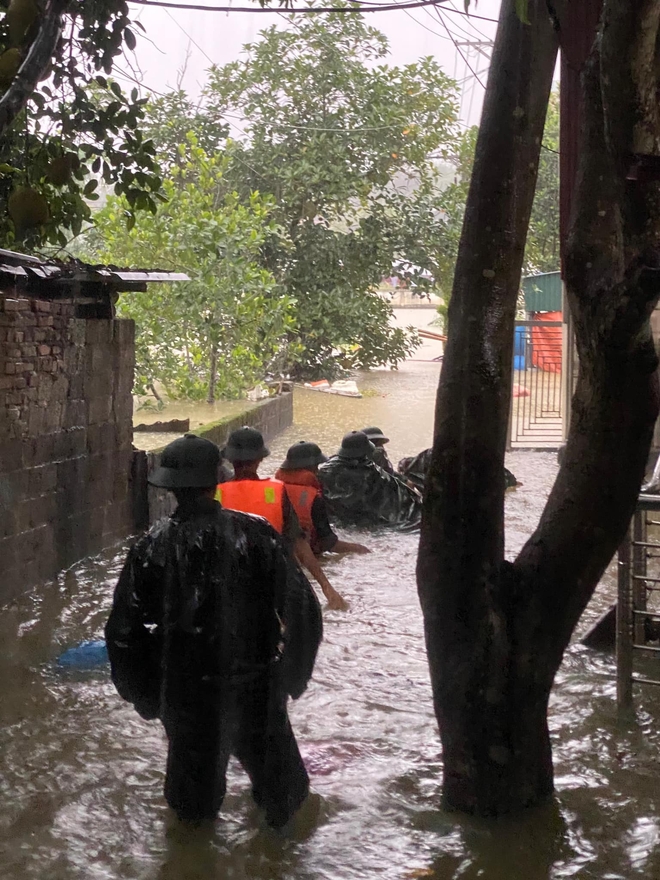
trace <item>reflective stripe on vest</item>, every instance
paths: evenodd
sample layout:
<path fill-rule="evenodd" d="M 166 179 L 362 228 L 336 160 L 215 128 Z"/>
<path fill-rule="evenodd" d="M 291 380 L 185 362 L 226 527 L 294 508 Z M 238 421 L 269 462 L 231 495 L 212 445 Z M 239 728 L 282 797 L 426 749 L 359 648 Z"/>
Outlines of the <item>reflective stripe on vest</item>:
<path fill-rule="evenodd" d="M 274 479 L 259 479 L 257 480 L 235 480 L 219 484 L 217 488 L 215 497 L 225 508 L 262 516 L 281 534 L 284 526 L 283 517 L 283 502 L 284 484 Z"/>

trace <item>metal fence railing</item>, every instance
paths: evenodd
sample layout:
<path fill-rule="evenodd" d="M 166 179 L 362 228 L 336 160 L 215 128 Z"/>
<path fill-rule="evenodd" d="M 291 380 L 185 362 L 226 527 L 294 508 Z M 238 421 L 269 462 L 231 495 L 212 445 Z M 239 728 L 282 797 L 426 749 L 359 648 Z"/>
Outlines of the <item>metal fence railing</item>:
<path fill-rule="evenodd" d="M 563 443 L 564 419 L 564 396 L 562 386 L 562 321 L 517 321 L 515 339 L 513 381 L 509 444 L 510 448 L 557 448 Z"/>
<path fill-rule="evenodd" d="M 623 709 L 632 706 L 634 684 L 660 685 L 660 665 L 655 672 L 653 660 L 660 661 L 660 495 L 640 495 L 632 522 L 618 552 L 618 590 L 616 628 L 617 702 Z"/>

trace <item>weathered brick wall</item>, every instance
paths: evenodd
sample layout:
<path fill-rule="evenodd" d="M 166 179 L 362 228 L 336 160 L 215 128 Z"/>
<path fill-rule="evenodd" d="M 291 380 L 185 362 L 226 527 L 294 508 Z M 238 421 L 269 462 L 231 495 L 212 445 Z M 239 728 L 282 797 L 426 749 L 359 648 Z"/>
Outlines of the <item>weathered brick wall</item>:
<path fill-rule="evenodd" d="M 133 530 L 131 473 L 132 459 L 132 392 L 134 357 L 134 327 L 131 321 L 75 318 L 74 304 L 23 299 L 0 293 L 0 603 L 19 591 L 39 583 L 88 554 L 94 553 Z"/>
<path fill-rule="evenodd" d="M 206 425 L 194 432 L 210 440 L 220 447 L 224 446 L 231 432 L 245 425 L 257 428 L 268 442 L 293 424 L 293 392 L 286 392 L 276 397 L 262 402 L 240 414 Z M 145 520 L 144 524 L 150 524 L 171 513 L 175 506 L 172 493 L 145 485 L 145 496 L 141 507 Z M 142 462 L 139 466 L 143 474 L 143 480 L 159 463 L 161 452 L 157 451 L 141 454 Z"/>

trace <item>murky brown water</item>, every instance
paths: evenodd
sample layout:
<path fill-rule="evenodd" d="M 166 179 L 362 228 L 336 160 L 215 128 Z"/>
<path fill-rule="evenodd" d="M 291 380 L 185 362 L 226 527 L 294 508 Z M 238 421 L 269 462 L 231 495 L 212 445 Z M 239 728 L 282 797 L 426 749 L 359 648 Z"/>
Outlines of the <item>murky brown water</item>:
<path fill-rule="evenodd" d="M 161 793 L 166 745 L 158 724 L 143 722 L 116 694 L 105 672 L 67 677 L 56 672 L 51 661 L 65 647 L 101 634 L 121 559 L 119 549 L 89 561 L 36 595 L 4 610 L 0 618 L 0 798 L 0 879 L 5 880 L 223 880 L 351 880 L 359 878 L 508 880 L 660 878 L 660 826 L 658 772 L 660 694 L 642 693 L 634 721 L 617 720 L 613 658 L 575 646 L 569 651 L 557 679 L 550 709 L 557 783 L 555 804 L 520 819 L 486 824 L 447 814 L 438 809 L 441 757 L 433 714 L 414 577 L 416 536 L 362 534 L 373 555 L 327 561 L 330 578 L 352 602 L 349 614 L 325 613 L 326 635 L 311 688 L 292 708 L 292 720 L 323 807 L 317 823 L 301 823 L 297 836 L 283 841 L 260 825 L 242 772 L 232 766 L 225 810 L 210 838 L 166 834 L 166 811 Z M 398 373 L 374 372 L 359 381 L 376 395 L 355 400 L 305 392 L 296 393 L 296 426 L 273 444 L 272 467 L 279 463 L 289 442 L 314 437 L 332 451 L 346 430 L 374 422 L 390 433 L 392 458 L 419 450 L 430 442 L 437 364 L 408 364 Z M 556 469 L 554 454 L 516 452 L 506 462 L 525 485 L 507 496 L 508 552 L 514 554 L 536 521 Z M 606 604 L 612 589 L 611 575 L 585 615 L 590 620 Z"/>

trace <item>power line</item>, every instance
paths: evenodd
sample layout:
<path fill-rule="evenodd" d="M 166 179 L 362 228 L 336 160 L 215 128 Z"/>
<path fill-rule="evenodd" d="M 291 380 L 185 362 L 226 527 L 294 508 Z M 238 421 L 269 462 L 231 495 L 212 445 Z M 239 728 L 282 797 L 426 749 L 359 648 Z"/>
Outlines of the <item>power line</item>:
<path fill-rule="evenodd" d="M 214 61 L 205 51 L 192 37 L 170 12 L 166 8 L 166 13 L 168 16 L 189 40 L 206 58 L 212 65 L 216 64 Z"/>
<path fill-rule="evenodd" d="M 464 19 L 464 23 L 456 22 L 456 28 L 464 34 L 468 39 L 474 39 L 473 33 L 467 30 L 467 26 L 477 33 L 481 39 L 489 39 L 486 35 L 480 32 L 476 26 L 471 20 L 472 17 L 468 12 L 467 15 L 459 10 L 457 10 L 453 4 L 452 0 L 448 0 L 447 5 L 443 6 L 443 11 L 452 12 L 452 13 L 461 15 Z"/>
<path fill-rule="evenodd" d="M 414 22 L 427 31 L 441 39 L 448 41 L 450 40 L 450 38 L 427 26 L 423 23 L 417 19 L 410 13 L 404 10 L 405 14 Z M 430 15 L 427 9 L 423 10 Z"/>
<path fill-rule="evenodd" d="M 498 24 L 498 19 L 482 16 L 474 14 L 446 6 L 448 7 L 443 7 L 444 11 L 472 19 L 474 19 Z"/>
<path fill-rule="evenodd" d="M 260 14 L 261 13 L 269 14 L 293 13 L 312 14 L 332 12 L 344 13 L 365 12 L 381 12 L 434 6 L 447 0 L 416 0 L 409 2 L 378 5 L 370 5 L 364 0 L 351 0 L 351 6 L 323 7 L 298 7 L 286 9 L 256 6 L 252 7 L 212 6 L 196 4 L 168 2 L 170 0 L 130 0 L 128 2 L 146 7 L 157 7 L 190 11 L 221 12 L 229 13 L 236 12 Z"/>
<path fill-rule="evenodd" d="M 457 51 L 463 60 L 465 64 L 480 85 L 485 89 L 485 85 L 479 77 L 467 59 L 454 36 L 450 31 L 439 10 L 436 7 L 436 13 L 438 18 L 447 32 L 448 35 L 451 39 Z"/>
<path fill-rule="evenodd" d="M 343 13 L 361 11 L 377 12 L 401 10 L 431 6 L 447 2 L 447 0 L 421 0 L 414 2 L 387 4 L 370 4 L 369 0 L 350 0 L 351 6 L 333 7 L 309 7 L 282 9 L 267 7 L 256 7 L 212 6 L 197 4 L 166 2 L 162 0 L 128 0 L 128 2 L 146 7 L 158 7 L 194 11 L 219 12 L 272 13 L 276 14 L 289 13 L 301 13 L 306 14 L 332 12 Z M 475 14 L 449 7 L 444 7 L 446 12 L 468 18 L 497 24 L 498 20 L 493 18 Z"/>

